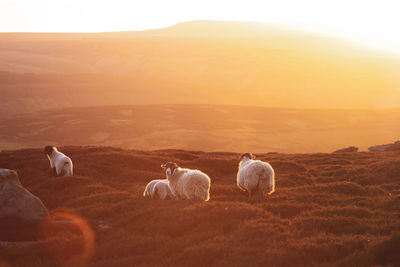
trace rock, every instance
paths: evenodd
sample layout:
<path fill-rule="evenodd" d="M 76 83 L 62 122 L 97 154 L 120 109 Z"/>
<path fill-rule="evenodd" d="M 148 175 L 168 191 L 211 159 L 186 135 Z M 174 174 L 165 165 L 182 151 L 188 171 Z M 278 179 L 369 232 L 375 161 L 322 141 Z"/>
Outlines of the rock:
<path fill-rule="evenodd" d="M 400 140 L 397 141 L 391 144 L 387 144 L 379 145 L 372 146 L 367 149 L 370 151 L 390 151 L 399 150 L 400 142 Z"/>
<path fill-rule="evenodd" d="M 384 151 L 391 145 L 386 144 L 384 145 L 378 145 L 372 146 L 367 149 L 370 151 Z"/>
<path fill-rule="evenodd" d="M 27 190 L 23 188 L 19 180 L 17 172 L 13 170 L 5 169 L 0 169 L 0 218 L 15 218 L 30 222 L 39 222 L 48 217 L 48 211 L 47 209 L 39 198 L 35 196 Z"/>
<path fill-rule="evenodd" d="M 384 151 L 400 151 L 400 143 L 399 141 L 397 142 L 391 146 L 390 146 Z"/>
<path fill-rule="evenodd" d="M 349 147 L 344 148 L 334 151 L 334 153 L 347 152 L 356 152 L 358 151 L 358 147 L 351 146 Z"/>

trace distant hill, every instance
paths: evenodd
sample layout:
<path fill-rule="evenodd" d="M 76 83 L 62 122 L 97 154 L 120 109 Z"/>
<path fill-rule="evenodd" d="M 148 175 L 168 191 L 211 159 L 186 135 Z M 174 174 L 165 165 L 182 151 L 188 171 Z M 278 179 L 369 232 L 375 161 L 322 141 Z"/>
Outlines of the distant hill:
<path fill-rule="evenodd" d="M 17 115 L 13 115 L 0 119 L 0 149 L 12 149 L 24 147 L 42 147 L 46 145 L 103 145 L 146 150 L 175 148 L 207 151 L 264 152 L 273 151 L 291 153 L 320 152 L 331 152 L 347 146 L 356 146 L 363 150 L 370 146 L 392 142 L 399 139 L 400 127 L 400 109 L 380 110 L 312 110 L 213 105 L 139 105 L 135 106 L 116 106 L 73 108 L 61 108 Z"/>
<path fill-rule="evenodd" d="M 258 23 L 203 21 L 195 21 L 175 25 L 164 29 L 130 32 L 98 33 L 0 33 L 0 93 L 2 101 L 0 114 L 9 114 L 62 106 L 141 104 L 218 104 L 302 108 L 381 108 L 400 107 L 400 60 L 332 39 Z"/>

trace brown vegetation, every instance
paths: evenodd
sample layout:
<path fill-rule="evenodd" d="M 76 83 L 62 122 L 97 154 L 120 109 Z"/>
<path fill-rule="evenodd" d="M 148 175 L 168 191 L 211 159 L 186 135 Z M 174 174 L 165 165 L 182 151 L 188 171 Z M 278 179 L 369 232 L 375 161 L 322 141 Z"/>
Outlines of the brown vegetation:
<path fill-rule="evenodd" d="M 76 177 L 51 177 L 47 160 L 40 149 L 29 149 L 14 151 L 4 151 L 0 153 L 0 166 L 17 170 L 23 185 L 42 200 L 49 210 L 80 215 L 77 220 L 82 227 L 49 225 L 41 226 L 38 233 L 29 229 L 18 232 L 9 221 L 1 220 L 1 240 L 40 240 L 39 244 L 30 244 L 17 248 L 1 248 L 0 260 L 15 266 L 44 266 L 71 265 L 89 259 L 87 266 L 314 266 L 398 266 L 400 262 L 400 170 L 399 151 L 321 154 L 259 154 L 258 158 L 270 162 L 276 172 L 276 192 L 265 199 L 251 199 L 236 187 L 235 182 L 239 154 L 220 152 L 211 153 L 175 150 L 142 151 L 126 150 L 109 147 L 63 147 L 59 149 L 70 156 L 74 162 Z M 212 180 L 210 201 L 206 203 L 172 200 L 164 201 L 143 199 L 142 193 L 148 181 L 163 176 L 160 164 L 168 161 L 175 161 L 181 166 L 200 169 L 208 174 Z M 92 229 L 94 236 L 94 255 L 87 252 L 90 233 L 87 226 Z"/>
<path fill-rule="evenodd" d="M 72 108 L 61 108 L 32 113 L 0 117 L 0 149 L 13 149 L 31 147 L 43 147 L 48 144 L 57 145 L 97 145 L 148 150 L 173 148 L 178 149 L 212 151 L 226 151 L 241 152 L 245 151 L 260 152 L 302 153 L 331 152 L 343 147 L 354 145 L 363 150 L 372 145 L 397 140 L 400 129 L 400 109 L 390 110 L 333 110 L 289 109 L 258 107 L 207 105 L 138 105 L 136 106 L 119 106 Z"/>

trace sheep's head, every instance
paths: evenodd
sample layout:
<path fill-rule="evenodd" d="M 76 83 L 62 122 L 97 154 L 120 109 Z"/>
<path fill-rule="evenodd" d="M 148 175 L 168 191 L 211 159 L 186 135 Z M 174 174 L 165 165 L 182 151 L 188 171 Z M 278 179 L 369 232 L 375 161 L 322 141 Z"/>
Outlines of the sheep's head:
<path fill-rule="evenodd" d="M 179 166 L 176 163 L 172 162 L 168 162 L 166 163 L 161 165 L 161 169 L 162 167 L 165 171 L 168 179 L 171 175 L 172 175 Z"/>
<path fill-rule="evenodd" d="M 49 155 L 51 155 L 52 152 L 56 150 L 56 147 L 52 146 L 46 146 L 44 150 L 44 154 Z"/>
<path fill-rule="evenodd" d="M 256 157 L 251 153 L 245 153 L 241 155 L 240 160 L 242 161 L 244 159 L 255 159 Z"/>

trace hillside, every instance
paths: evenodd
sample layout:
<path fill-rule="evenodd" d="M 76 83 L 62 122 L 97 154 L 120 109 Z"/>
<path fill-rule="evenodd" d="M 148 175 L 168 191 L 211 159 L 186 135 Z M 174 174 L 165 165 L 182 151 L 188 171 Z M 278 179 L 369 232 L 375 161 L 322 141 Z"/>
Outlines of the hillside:
<path fill-rule="evenodd" d="M 61 151 L 71 156 L 75 167 L 75 177 L 50 177 L 47 160 L 40 149 L 30 149 L 0 152 L 0 167 L 15 169 L 19 173 L 22 184 L 41 199 L 50 210 L 67 212 L 79 215 L 89 227 L 83 233 L 74 229 L 44 227 L 45 235 L 39 235 L 40 243 L 28 243 L 22 247 L 1 248 L 0 253 L 1 262 L 17 266 L 70 266 L 78 259 L 88 259 L 87 266 L 301 266 L 398 266 L 400 262 L 399 254 L 400 242 L 400 171 L 399 152 L 324 154 L 259 154 L 258 158 L 270 162 L 276 173 L 276 192 L 265 199 L 249 199 L 247 195 L 236 188 L 235 179 L 239 154 L 219 152 L 211 153 L 176 150 L 142 151 L 120 149 L 108 147 L 61 147 Z M 170 200 L 164 201 L 144 199 L 141 195 L 147 182 L 155 178 L 164 177 L 159 164 L 174 160 L 183 167 L 198 168 L 209 174 L 212 180 L 210 201 L 206 203 Z M 10 233 L 9 226 L 3 218 L 0 222 L 0 240 L 23 240 L 24 236 L 19 232 Z M 24 240 L 36 240 L 36 235 L 32 234 Z M 88 245 L 82 240 L 93 241 L 93 245 Z M 94 239 L 87 237 L 93 231 Z M 82 251 L 86 251 L 85 257 L 80 257 Z"/>
<path fill-rule="evenodd" d="M 190 150 L 214 151 L 255 152 L 282 152 L 286 153 L 329 152 L 348 146 L 358 146 L 362 151 L 373 145 L 392 142 L 399 139 L 400 125 L 400 109 L 376 110 L 313 110 L 211 105 L 138 105 L 136 106 L 117 106 L 74 108 L 60 108 L 31 113 L 0 117 L 0 149 L 11 149 L 31 147 L 43 147 L 47 145 L 85 145 L 108 146 L 145 150 L 174 148 Z"/>
<path fill-rule="evenodd" d="M 335 40 L 259 23 L 204 21 L 195 21 L 180 24 L 163 29 L 133 32 L 99 33 L 0 33 L 0 94 L 2 98 L 0 114 L 27 112 L 62 106 L 72 106 L 138 104 L 213 104 L 263 106 L 290 108 L 384 108 L 400 107 L 400 60 L 389 55 L 381 54 Z"/>

